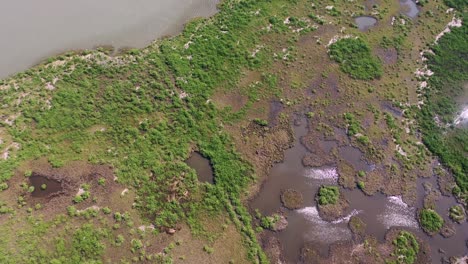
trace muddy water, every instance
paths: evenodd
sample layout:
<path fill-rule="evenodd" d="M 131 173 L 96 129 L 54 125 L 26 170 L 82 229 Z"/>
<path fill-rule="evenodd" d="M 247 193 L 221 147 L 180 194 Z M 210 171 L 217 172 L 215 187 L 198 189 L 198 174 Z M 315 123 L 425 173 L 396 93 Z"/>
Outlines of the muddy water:
<path fill-rule="evenodd" d="M 435 202 L 436 210 L 444 219 L 444 221 L 453 225 L 456 231 L 455 235 L 449 238 L 445 238 L 438 234 L 433 237 L 430 237 L 420 230 L 415 233 L 420 237 L 429 242 L 432 249 L 431 255 L 434 263 L 440 263 L 439 260 L 444 257 L 459 256 L 468 254 L 468 224 L 466 221 L 461 224 L 454 223 L 449 217 L 449 208 L 457 204 L 456 200 L 452 197 L 444 196 L 441 195 L 437 201 Z M 417 207 L 422 207 L 424 196 L 427 191 L 424 187 L 425 184 L 430 183 L 431 188 L 438 189 L 437 176 L 433 176 L 428 179 L 418 179 L 418 194 L 419 194 Z M 443 249 L 444 253 L 439 252 L 439 249 Z"/>
<path fill-rule="evenodd" d="M 212 167 L 209 160 L 204 157 L 199 153 L 198 152 L 194 152 L 189 159 L 186 160 L 187 165 L 194 169 L 196 171 L 198 179 L 200 182 L 204 182 L 213 183 L 214 181 L 214 176 Z"/>
<path fill-rule="evenodd" d="M 415 18 L 419 13 L 419 9 L 415 1 L 411 0 L 399 0 L 402 11 L 403 14 L 411 18 Z"/>
<path fill-rule="evenodd" d="M 102 0 L 98 1 L 92 0 L 69 1 L 59 0 L 24 0 L 20 1 L 3 1 L 0 10 L 0 79 L 26 69 L 50 56 L 74 49 L 86 49 L 93 48 L 99 45 L 111 45 L 117 48 L 128 47 L 143 47 L 147 45 L 154 39 L 166 35 L 175 33 L 182 29 L 183 24 L 192 18 L 202 16 L 209 16 L 215 13 L 218 0 Z"/>
<path fill-rule="evenodd" d="M 371 16 L 360 16 L 355 18 L 355 21 L 360 31 L 365 31 L 372 27 L 377 23 L 377 19 Z"/>
<path fill-rule="evenodd" d="M 300 137 L 307 133 L 307 127 L 304 121 L 300 126 L 295 127 L 296 142 L 293 148 L 286 151 L 284 161 L 273 167 L 268 179 L 264 184 L 261 191 L 250 204 L 252 209 L 258 209 L 264 216 L 281 211 L 287 218 L 289 223 L 286 229 L 273 235 L 277 237 L 281 243 L 284 257 L 288 263 L 299 263 L 300 249 L 306 244 L 310 245 L 322 255 L 327 256 L 330 244 L 340 241 L 348 241 L 352 239 L 352 235 L 348 227 L 348 222 L 351 216 L 357 215 L 367 224 L 366 233 L 375 237 L 383 243 L 386 232 L 393 227 L 398 227 L 410 230 L 429 243 L 432 249 L 433 263 L 439 263 L 440 258 L 444 256 L 460 256 L 468 253 L 464 242 L 468 237 L 468 228 L 466 224 L 456 226 L 457 234 L 450 239 L 446 239 L 437 234 L 433 239 L 420 230 L 416 219 L 417 209 L 404 203 L 400 197 L 394 196 L 388 197 L 382 194 L 377 194 L 371 197 L 367 196 L 358 190 L 343 190 L 343 194 L 350 204 L 350 208 L 346 212 L 345 216 L 333 222 L 327 222 L 320 218 L 314 199 L 319 187 L 323 184 L 337 184 L 338 175 L 336 168 L 330 166 L 317 168 L 304 167 L 301 162 L 302 158 L 307 151 L 299 142 Z M 339 147 L 339 156 L 345 159 L 357 169 L 367 171 L 372 170 L 374 166 L 364 161 L 359 150 L 352 147 Z M 302 193 L 304 200 L 303 208 L 296 210 L 287 210 L 281 206 L 280 197 L 282 190 L 289 188 L 294 189 Z M 446 215 L 449 207 L 456 203 L 452 198 L 444 197 L 436 204 L 442 215 Z M 418 206 L 421 206 L 425 191 L 418 188 L 419 196 Z M 329 148 L 336 147 L 331 143 L 325 141 L 319 144 L 326 144 Z M 438 252 L 439 247 L 445 251 L 445 255 Z"/>
<path fill-rule="evenodd" d="M 45 198 L 50 196 L 51 195 L 59 193 L 63 190 L 61 183 L 59 181 L 47 178 L 41 175 L 35 174 L 29 177 L 29 178 L 31 186 L 34 186 L 34 191 L 30 194 L 34 197 L 41 198 Z M 46 187 L 44 190 L 42 187 L 44 183 Z"/>

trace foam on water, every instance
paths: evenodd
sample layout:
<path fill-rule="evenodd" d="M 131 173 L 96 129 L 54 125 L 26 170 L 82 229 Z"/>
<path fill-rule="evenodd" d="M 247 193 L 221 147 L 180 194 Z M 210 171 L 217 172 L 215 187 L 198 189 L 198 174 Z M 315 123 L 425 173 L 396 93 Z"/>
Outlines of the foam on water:
<path fill-rule="evenodd" d="M 305 174 L 305 177 L 316 180 L 328 181 L 332 182 L 336 182 L 338 178 L 338 174 L 336 168 L 313 168 L 308 170 L 307 170 Z"/>
<path fill-rule="evenodd" d="M 344 217 L 338 219 L 334 221 L 332 221 L 333 224 L 346 223 L 348 223 L 351 218 L 352 217 L 357 215 L 363 211 L 354 209 L 351 213 Z"/>
<path fill-rule="evenodd" d="M 416 213 L 415 208 L 409 206 L 398 196 L 391 196 L 387 198 L 387 203 L 386 203 L 384 212 L 377 217 L 384 225 L 387 229 L 393 227 L 401 227 L 418 228 L 418 224 L 415 217 Z"/>
<path fill-rule="evenodd" d="M 338 241 L 346 240 L 351 238 L 351 233 L 345 224 L 347 223 L 352 216 L 358 214 L 360 211 L 354 210 L 349 215 L 332 222 L 327 222 L 320 218 L 317 208 L 315 207 L 307 207 L 297 210 L 297 212 L 305 217 L 312 224 L 308 229 L 304 231 L 304 237 L 309 241 L 315 241 L 323 243 L 332 243 Z"/>

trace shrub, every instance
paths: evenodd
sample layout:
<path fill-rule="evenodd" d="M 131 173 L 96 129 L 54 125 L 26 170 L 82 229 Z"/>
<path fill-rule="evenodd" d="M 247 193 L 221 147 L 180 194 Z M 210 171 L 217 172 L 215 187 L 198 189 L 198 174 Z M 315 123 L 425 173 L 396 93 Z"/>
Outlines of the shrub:
<path fill-rule="evenodd" d="M 131 251 L 134 253 L 138 250 L 142 248 L 143 248 L 143 244 L 141 240 L 137 239 L 132 239 L 131 242 L 131 247 L 132 245 Z"/>
<path fill-rule="evenodd" d="M 9 187 L 7 183 L 3 182 L 4 183 L 0 183 L 0 191 L 2 191 L 8 189 L 8 187 Z"/>
<path fill-rule="evenodd" d="M 459 205 L 454 205 L 456 206 L 452 206 L 449 210 L 449 215 L 451 219 L 455 221 L 460 223 L 461 222 L 465 219 L 465 213 L 463 207 Z"/>
<path fill-rule="evenodd" d="M 336 204 L 339 198 L 340 192 L 339 193 L 339 188 L 336 186 L 321 186 L 319 190 L 318 197 L 318 201 L 320 205 Z"/>
<path fill-rule="evenodd" d="M 74 252 L 73 259 L 76 260 L 71 262 L 75 263 L 84 262 L 90 263 L 89 259 L 90 260 L 95 260 L 99 259 L 102 254 L 104 250 L 104 246 L 101 242 L 99 233 L 90 225 L 86 224 L 75 232 L 73 236 L 72 243 L 72 247 Z"/>
<path fill-rule="evenodd" d="M 381 76 L 383 72 L 381 62 L 380 60 L 372 55 L 369 45 L 363 40 L 359 38 L 344 38 L 346 39 L 341 39 L 331 45 L 330 48 L 329 54 L 332 59 L 339 63 L 342 71 L 350 75 L 352 78 L 365 80 L 369 80 L 377 78 Z"/>
<path fill-rule="evenodd" d="M 258 118 L 254 119 L 254 122 L 259 125 L 262 126 L 268 126 L 268 121 L 261 119 Z"/>
<path fill-rule="evenodd" d="M 260 226 L 264 228 L 265 229 L 273 229 L 275 225 L 275 224 L 280 218 L 280 216 L 276 214 L 275 214 L 271 216 L 262 217 L 260 221 Z"/>
<path fill-rule="evenodd" d="M 424 230 L 430 233 L 434 233 L 439 232 L 439 231 L 442 227 L 444 223 L 444 221 L 442 217 L 435 211 L 431 209 L 423 209 L 420 213 L 419 219 L 421 225 Z"/>
<path fill-rule="evenodd" d="M 209 254 L 211 254 L 215 251 L 214 250 L 213 248 L 206 245 L 203 247 L 203 250 Z"/>
<path fill-rule="evenodd" d="M 410 264 L 415 263 L 417 255 L 419 251 L 419 245 L 415 237 L 410 233 L 406 231 L 401 231 L 397 237 L 393 240 L 393 244 L 395 247 L 394 253 L 398 258 L 397 263 L 401 263 Z"/>
<path fill-rule="evenodd" d="M 106 182 L 106 179 L 104 178 L 99 178 L 98 180 L 98 184 L 102 186 L 104 186 Z"/>

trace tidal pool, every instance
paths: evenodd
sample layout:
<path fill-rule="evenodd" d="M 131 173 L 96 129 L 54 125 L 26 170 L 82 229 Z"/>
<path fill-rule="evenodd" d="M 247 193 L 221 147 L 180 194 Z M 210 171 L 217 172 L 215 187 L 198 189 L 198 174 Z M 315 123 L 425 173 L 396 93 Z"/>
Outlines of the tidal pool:
<path fill-rule="evenodd" d="M 91 49 L 97 46 L 110 45 L 117 49 L 127 47 L 141 48 L 149 44 L 153 40 L 162 36 L 175 34 L 182 29 L 184 23 L 195 17 L 204 17 L 212 15 L 217 11 L 218 0 L 102 0 L 98 1 L 92 0 L 67 1 L 61 0 L 23 0 L 21 1 L 3 1 L 0 10 L 0 35 L 3 39 L 0 43 L 0 78 L 25 70 L 46 58 L 67 51 L 77 49 Z"/>

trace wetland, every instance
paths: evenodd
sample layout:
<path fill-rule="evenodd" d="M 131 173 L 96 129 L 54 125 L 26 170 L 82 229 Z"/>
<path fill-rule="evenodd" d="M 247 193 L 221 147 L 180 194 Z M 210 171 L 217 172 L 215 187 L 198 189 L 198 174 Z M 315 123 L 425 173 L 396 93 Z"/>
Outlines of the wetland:
<path fill-rule="evenodd" d="M 386 1 L 234 0 L 212 1 L 197 0 L 186 2 L 132 3 L 126 1 L 66 4 L 53 2 L 56 11 L 39 4 L 28 17 L 37 23 L 6 23 L 5 34 L 13 37 L 1 57 L 9 59 L 0 70 L 0 141 L 0 263 L 412 263 L 464 263 L 468 258 L 466 210 L 468 198 L 467 176 L 466 128 L 463 124 L 466 88 L 466 61 L 460 60 L 467 51 L 464 1 Z M 11 48 L 32 42 L 13 41 L 24 25 L 36 25 L 37 48 Z M 1 19 L 10 22 L 24 3 L 14 3 Z M 66 30 L 61 38 L 50 37 L 50 30 Z M 72 17 L 59 26 L 55 22 L 62 16 Z M 16 56 L 12 50 L 29 51 Z M 90 13 L 84 22 L 82 13 Z"/>

